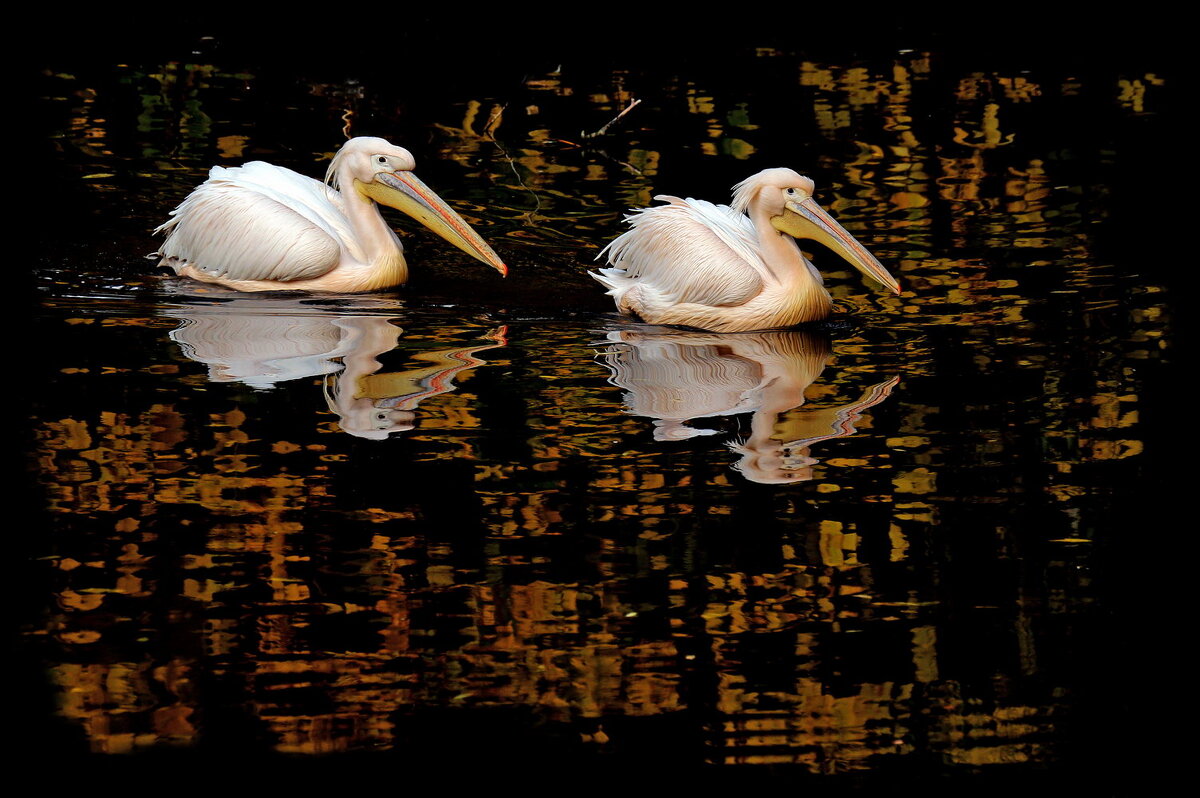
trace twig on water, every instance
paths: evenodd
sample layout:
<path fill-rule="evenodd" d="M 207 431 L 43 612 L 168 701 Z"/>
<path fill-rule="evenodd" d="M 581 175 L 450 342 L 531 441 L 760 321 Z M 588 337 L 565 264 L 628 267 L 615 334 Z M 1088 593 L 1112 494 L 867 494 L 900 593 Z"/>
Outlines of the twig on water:
<path fill-rule="evenodd" d="M 534 198 L 535 208 L 525 214 L 526 224 L 532 225 L 540 212 L 542 205 L 539 195 L 527 186 L 517 167 L 514 159 L 496 137 L 496 132 L 502 120 L 507 104 L 494 107 L 484 127 L 484 131 L 481 138 L 490 141 L 497 148 L 508 165 L 521 189 L 525 190 Z"/>
<path fill-rule="evenodd" d="M 642 170 L 628 162 L 615 158 L 602 149 L 594 149 L 593 152 L 619 165 L 627 170 L 631 173 L 640 176 L 644 174 Z"/>
<path fill-rule="evenodd" d="M 610 127 L 643 101 L 639 99 L 633 99 L 627 107 L 611 120 L 594 133 L 590 134 L 581 131 L 581 137 L 585 139 L 596 138 L 605 134 Z"/>

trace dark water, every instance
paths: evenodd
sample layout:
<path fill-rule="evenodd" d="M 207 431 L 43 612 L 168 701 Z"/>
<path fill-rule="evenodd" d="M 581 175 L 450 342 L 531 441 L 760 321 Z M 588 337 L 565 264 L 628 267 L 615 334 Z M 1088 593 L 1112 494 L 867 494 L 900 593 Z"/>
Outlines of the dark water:
<path fill-rule="evenodd" d="M 1165 490 L 1173 295 L 1169 246 L 1144 226 L 1162 205 L 1154 145 L 1171 120 L 1172 75 L 1151 58 L 1056 60 L 1032 53 L 884 47 L 839 55 L 746 43 L 713 60 L 554 58 L 536 49 L 414 85 L 395 80 L 378 64 L 262 63 L 217 39 L 148 62 L 93 55 L 44 64 L 37 117 L 62 216 L 40 239 L 28 334 L 43 344 L 28 387 L 37 530 L 14 555 L 23 576 L 19 636 L 29 729 L 41 753 L 109 768 L 232 756 L 309 768 L 346 762 L 411 772 L 427 765 L 637 767 L 827 784 L 1123 778 L 1140 770 L 1146 739 L 1167 734 L 1149 714 L 1165 686 L 1151 687 L 1146 563 L 1171 546 L 1156 518 Z M 240 295 L 156 274 L 150 232 L 211 166 L 262 158 L 317 177 L 347 131 L 386 137 L 414 151 L 420 177 L 463 213 L 511 266 L 506 281 L 394 214 L 413 268 L 410 286 L 369 296 Z M 629 209 L 663 192 L 727 202 L 729 186 L 759 169 L 782 164 L 813 176 L 820 201 L 903 282 L 902 297 L 879 294 L 828 252 L 815 253 L 840 311 L 833 322 L 796 331 L 724 336 L 650 327 L 619 318 L 585 270 Z M 593 135 L 636 98 L 643 102 L 601 135 Z"/>

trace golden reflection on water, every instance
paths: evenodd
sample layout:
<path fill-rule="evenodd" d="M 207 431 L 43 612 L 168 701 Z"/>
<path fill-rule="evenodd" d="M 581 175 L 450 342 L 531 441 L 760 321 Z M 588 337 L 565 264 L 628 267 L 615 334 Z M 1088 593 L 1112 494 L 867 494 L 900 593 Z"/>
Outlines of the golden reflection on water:
<path fill-rule="evenodd" d="M 840 476 L 823 475 L 807 493 L 761 495 L 747 505 L 719 445 L 705 457 L 665 450 L 622 411 L 620 393 L 604 379 L 585 334 L 551 327 L 509 335 L 509 348 L 529 365 L 520 381 L 528 455 L 515 459 L 498 452 L 479 395 L 442 393 L 422 401 L 423 423 L 404 437 L 414 446 L 378 464 L 389 487 L 359 495 L 362 471 L 350 436 L 279 426 L 254 407 L 280 392 L 246 389 L 206 399 L 184 369 L 154 375 L 193 385 L 178 400 L 43 421 L 39 454 L 55 512 L 85 525 L 91 535 L 65 543 L 54 558 L 56 605 L 48 630 L 68 654 L 53 668 L 64 694 L 63 714 L 82 723 L 97 752 L 186 743 L 202 732 L 193 719 L 205 699 L 194 686 L 216 677 L 233 679 L 249 711 L 278 751 L 315 752 L 393 746 L 397 714 L 419 707 L 527 706 L 549 723 L 677 713 L 698 699 L 686 686 L 697 659 L 716 673 L 706 757 L 712 762 L 793 762 L 821 770 L 855 769 L 879 757 L 934 750 L 960 762 L 1037 761 L 1057 707 L 982 696 L 940 673 L 938 626 L 925 618 L 939 603 L 937 586 L 920 565 L 940 517 L 965 499 L 940 489 L 942 445 L 919 425 L 926 406 L 907 403 L 905 423 L 830 462 Z M 798 332 L 742 337 L 720 354 L 784 381 L 777 407 L 766 390 L 759 406 L 765 434 L 790 438 L 801 421 L 789 406 L 818 384 L 830 352 L 828 342 Z M 769 556 L 754 569 L 734 567 L 700 543 L 728 524 L 766 523 Z M 826 667 L 856 660 L 846 633 L 875 635 L 892 626 L 870 658 L 889 662 L 889 675 L 831 689 Z M 168 607 L 175 635 L 187 644 L 165 659 L 138 636 L 161 637 L 143 618 L 156 606 Z M 870 361 L 849 344 L 831 397 L 869 383 Z M 414 342 L 412 352 L 474 351 L 490 331 L 479 325 L 462 333 L 477 345 L 450 347 Z M 871 401 L 869 390 L 856 402 L 837 401 L 819 425 L 828 428 Z M 624 346 L 667 345 L 650 334 L 616 331 Z M 478 542 L 451 533 L 452 519 L 479 526 Z M 595 541 L 583 567 L 569 548 L 584 539 Z M 1034 621 L 1033 605 L 1011 619 L 1018 629 Z M 462 466 L 467 484 L 440 485 Z M 925 453 L 892 466 L 893 452 Z"/>
<path fill-rule="evenodd" d="M 416 708 L 526 707 L 548 723 L 580 724 L 592 742 L 605 719 L 697 713 L 707 762 L 794 763 L 818 773 L 872 768 L 882 759 L 921 755 L 965 765 L 1053 761 L 1056 724 L 1074 700 L 1056 626 L 1086 614 L 1097 596 L 1084 567 L 1120 484 L 1142 455 L 1138 367 L 1169 355 L 1164 288 L 1131 281 L 1097 253 L 1095 230 L 1110 221 L 1096 164 L 1029 121 L 1052 105 L 1102 93 L 1113 114 L 1154 114 L 1163 78 L 1144 73 L 1101 87 L 1080 78 L 998 73 L 941 74 L 929 54 L 906 54 L 883 66 L 832 64 L 762 52 L 783 98 L 681 77 L 648 88 L 630 73 L 587 81 L 566 71 L 531 76 L 513 97 L 461 96 L 418 124 L 394 116 L 397 99 L 378 86 L 305 85 L 315 118 L 400 126 L 422 143 L 425 161 L 453 175 L 484 237 L 527 257 L 525 280 L 595 292 L 583 271 L 625 211 L 707 169 L 731 185 L 752 160 L 795 152 L 793 166 L 825 176 L 832 213 L 903 280 L 902 297 L 878 297 L 843 271 L 829 273 L 835 300 L 864 323 L 831 341 L 795 331 L 751 336 L 660 335 L 600 320 L 501 323 L 487 313 L 358 307 L 286 312 L 286 303 L 174 304 L 159 313 L 120 312 L 65 300 L 81 277 L 51 272 L 45 312 L 62 347 L 54 384 L 35 407 L 36 461 L 57 535 L 43 562 L 51 594 L 43 629 L 63 716 L 81 725 L 94 751 L 123 752 L 203 740 L 213 683 L 273 750 L 306 753 L 402 746 L 403 717 Z M 311 173 L 337 141 L 300 141 L 284 154 L 242 120 L 264 98 L 255 75 L 200 64 L 122 70 L 119 88 L 61 75 L 69 170 L 106 201 L 119 195 L 140 230 L 152 228 L 212 161 L 282 155 Z M 644 100 L 602 138 L 586 139 L 636 99 Z"/>

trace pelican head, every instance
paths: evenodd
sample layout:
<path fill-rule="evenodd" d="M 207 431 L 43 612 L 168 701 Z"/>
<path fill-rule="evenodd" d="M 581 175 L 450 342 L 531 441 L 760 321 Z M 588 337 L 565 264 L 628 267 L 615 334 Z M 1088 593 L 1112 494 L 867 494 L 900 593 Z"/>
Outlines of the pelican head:
<path fill-rule="evenodd" d="M 377 137 L 357 137 L 347 142 L 335 156 L 328 169 L 325 181 L 335 188 L 350 188 L 342 185 L 349 176 L 359 194 L 381 204 L 398 209 L 422 223 L 428 228 L 473 257 L 493 267 L 503 275 L 507 275 L 507 268 L 490 246 L 448 205 L 411 172 L 415 167 L 415 160 L 409 151 Z"/>
<path fill-rule="evenodd" d="M 732 207 L 739 212 L 747 212 L 753 206 L 766 213 L 775 229 L 794 238 L 815 240 L 841 256 L 862 273 L 876 280 L 899 295 L 901 289 L 898 282 L 872 254 L 813 200 L 815 185 L 812 180 L 790 169 L 774 167 L 752 176 L 736 186 Z"/>

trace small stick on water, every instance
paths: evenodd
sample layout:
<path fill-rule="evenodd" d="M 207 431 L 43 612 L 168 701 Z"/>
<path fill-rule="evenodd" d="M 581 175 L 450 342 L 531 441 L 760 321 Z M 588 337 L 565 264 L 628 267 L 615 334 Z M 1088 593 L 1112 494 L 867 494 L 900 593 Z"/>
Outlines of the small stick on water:
<path fill-rule="evenodd" d="M 591 134 L 585 132 L 581 132 L 581 137 L 585 139 L 595 138 L 604 135 L 610 127 L 643 101 L 639 99 L 633 99 L 628 106 L 615 117 L 597 131 Z"/>
<path fill-rule="evenodd" d="M 625 168 L 632 173 L 640 176 L 645 173 L 630 163 L 618 159 L 611 156 L 602 149 L 595 149 L 594 152 L 604 157 Z"/>
<path fill-rule="evenodd" d="M 521 188 L 529 192 L 534 197 L 535 207 L 525 215 L 526 223 L 531 225 L 540 212 L 541 206 L 540 198 L 536 192 L 530 189 L 522 178 L 513 158 L 495 136 L 496 131 L 501 123 L 507 104 L 494 107 L 484 127 L 483 138 L 492 142 L 506 161 Z"/>
<path fill-rule="evenodd" d="M 483 137 L 489 139 L 496 144 L 495 132 L 502 121 L 503 113 L 508 104 L 502 105 L 494 106 L 488 119 L 485 123 Z"/>

